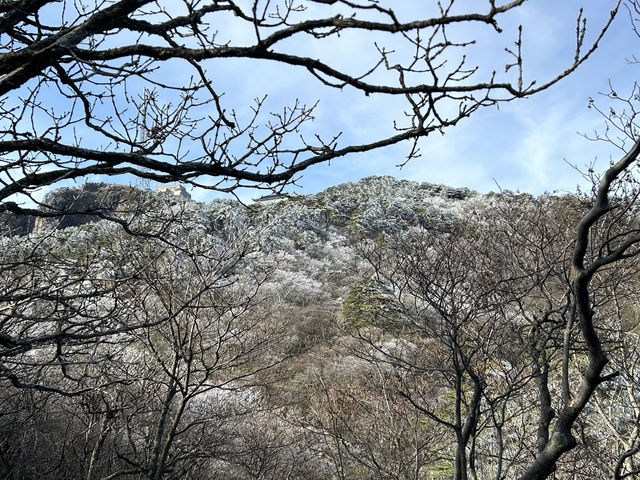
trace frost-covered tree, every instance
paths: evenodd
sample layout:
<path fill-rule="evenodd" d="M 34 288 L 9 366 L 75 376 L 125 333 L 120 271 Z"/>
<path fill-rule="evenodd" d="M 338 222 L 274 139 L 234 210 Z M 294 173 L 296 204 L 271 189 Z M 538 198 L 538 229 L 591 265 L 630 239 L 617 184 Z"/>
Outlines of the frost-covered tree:
<path fill-rule="evenodd" d="M 240 239 L 231 224 L 224 230 L 213 229 L 207 216 L 194 217 L 185 204 L 165 205 L 164 217 L 174 214 L 171 222 L 153 220 L 163 207 L 160 201 L 147 219 L 130 219 L 131 226 L 142 222 L 150 233 L 155 228 L 165 228 L 162 238 L 115 234 L 119 227 L 108 221 L 51 231 L 19 240 L 5 239 L 5 258 L 40 259 L 37 273 L 16 267 L 3 273 L 7 290 L 26 283 L 36 287 L 28 302 L 13 301 L 13 318 L 5 323 L 6 335 L 2 354 L 3 414 L 0 420 L 1 461 L 0 474 L 6 478 L 99 478 L 128 475 L 159 479 L 170 475 L 209 479 L 217 469 L 234 461 L 230 452 L 240 451 L 249 463 L 253 453 L 243 450 L 242 436 L 252 430 L 236 428 L 247 417 L 268 409 L 261 397 L 261 389 L 268 381 L 268 370 L 286 359 L 290 319 L 275 311 L 280 300 L 278 289 L 262 290 L 267 273 L 246 249 L 247 238 Z M 39 430 L 51 432 L 55 437 L 36 435 Z M 98 284 L 102 294 L 94 295 Z"/>
<path fill-rule="evenodd" d="M 639 242 L 637 211 L 638 183 L 637 160 L 640 150 L 634 119 L 626 115 L 609 118 L 625 134 L 624 155 L 600 176 L 593 174 L 594 192 L 574 197 L 505 195 L 484 206 L 476 205 L 471 215 L 452 223 L 445 231 L 417 227 L 371 243 L 364 252 L 374 275 L 394 292 L 397 307 L 391 311 L 377 308 L 378 321 L 358 324 L 353 352 L 382 370 L 394 372 L 394 400 L 406 402 L 436 428 L 450 433 L 441 454 L 450 461 L 452 478 L 500 478 L 543 479 L 555 472 L 567 478 L 589 478 L 604 473 L 612 478 L 628 478 L 637 472 L 638 434 L 636 427 L 638 398 L 636 372 L 631 366 L 637 353 L 637 336 L 629 330 L 636 307 L 633 285 L 637 285 Z M 392 329 L 384 319 L 394 320 Z"/>

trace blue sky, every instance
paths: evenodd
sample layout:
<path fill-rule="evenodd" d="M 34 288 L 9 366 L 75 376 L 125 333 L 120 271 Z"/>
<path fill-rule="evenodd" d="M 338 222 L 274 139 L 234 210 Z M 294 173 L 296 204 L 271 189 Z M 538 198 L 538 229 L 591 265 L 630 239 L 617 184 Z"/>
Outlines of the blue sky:
<path fill-rule="evenodd" d="M 553 190 L 572 191 L 586 182 L 566 162 L 584 166 L 596 161 L 596 168 L 619 156 L 620 151 L 605 143 L 589 141 L 580 135 L 603 127 L 604 121 L 594 110 L 586 108 L 590 97 L 607 111 L 607 100 L 597 93 L 608 90 L 610 80 L 621 96 L 631 90 L 640 66 L 626 61 L 637 53 L 640 57 L 640 40 L 632 30 L 627 11 L 623 8 L 594 55 L 574 73 L 548 90 L 531 97 L 480 110 L 443 135 L 436 133 L 420 141 L 421 156 L 399 169 L 396 165 L 403 162 L 410 146 L 402 144 L 372 152 L 350 156 L 308 169 L 290 192 L 314 193 L 330 186 L 372 175 L 390 175 L 411 180 L 468 187 L 484 193 L 501 188 L 536 193 Z M 319 101 L 311 131 L 327 135 L 342 131 L 342 141 L 357 143 L 389 135 L 394 119 L 402 119 L 404 106 L 397 98 L 381 95 L 366 96 L 349 88 L 340 91 L 326 88 L 304 71 L 261 62 L 226 60 L 206 64 L 207 71 L 216 86 L 224 93 L 225 107 L 235 109 L 241 118 L 250 113 L 251 99 L 268 94 L 268 105 L 277 111 L 297 98 L 308 104 Z M 498 36 L 491 27 L 466 24 L 450 30 L 453 41 L 477 39 L 477 44 L 465 50 L 469 63 L 480 66 L 478 80 L 485 80 L 493 68 L 502 77 L 508 56 L 505 51 L 517 37 L 518 25 L 523 24 L 525 83 L 535 79 L 539 84 L 549 80 L 571 63 L 575 44 L 576 17 L 581 5 L 589 22 L 585 44 L 589 44 L 606 20 L 615 0 L 529 0 L 525 5 L 500 18 L 502 33 Z M 293 51 L 301 51 L 310 56 L 329 59 L 332 65 L 363 72 L 374 59 L 371 39 L 361 34 L 346 34 L 323 42 L 295 43 L 285 46 Z M 429 15 L 435 1 L 397 0 L 383 3 L 394 6 L 401 21 Z M 228 23 L 215 24 L 220 40 L 226 39 L 233 45 L 253 42 L 252 30 L 238 29 L 230 16 Z M 164 65 L 161 79 L 180 82 L 184 71 L 178 66 Z M 486 11 L 488 2 L 477 0 L 457 0 L 458 11 L 474 9 Z M 221 194 L 195 188 L 191 193 L 196 200 L 207 201 Z M 239 196 L 244 200 L 259 196 L 259 192 L 241 191 Z M 316 5 L 315 10 L 325 17 L 332 7 Z M 391 37 L 387 47 L 399 47 Z M 135 184 L 135 180 L 124 178 L 117 181 Z M 113 181 L 107 177 L 90 180 Z"/>
<path fill-rule="evenodd" d="M 443 135 L 434 134 L 420 141 L 422 156 L 401 168 L 396 167 L 406 156 L 409 146 L 405 144 L 336 160 L 329 165 L 316 166 L 306 171 L 296 188 L 289 189 L 301 193 L 312 193 L 345 181 L 354 181 L 370 175 L 390 175 L 411 180 L 469 187 L 484 193 L 501 188 L 536 193 L 555 190 L 575 191 L 577 185 L 586 185 L 580 174 L 566 162 L 585 167 L 595 161 L 596 165 L 606 165 L 610 158 L 620 156 L 620 151 L 607 143 L 590 141 L 581 136 L 603 128 L 603 118 L 592 109 L 587 108 L 590 97 L 606 110 L 607 100 L 598 93 L 608 91 L 610 80 L 621 95 L 631 90 L 640 67 L 627 61 L 636 53 L 640 54 L 640 41 L 632 31 L 627 11 L 623 8 L 606 36 L 592 57 L 573 74 L 548 90 L 532 97 L 481 110 Z M 481 39 L 470 53 L 477 64 L 489 68 L 504 64 L 504 49 L 515 39 L 518 25 L 522 23 L 525 63 L 525 79 L 536 79 L 540 83 L 553 77 L 571 62 L 575 41 L 576 19 L 580 6 L 584 6 L 584 15 L 588 18 L 587 43 L 597 33 L 615 2 L 602 0 L 573 1 L 532 0 L 502 19 L 503 34 L 497 35 L 486 28 L 458 32 L 464 37 Z M 328 92 L 313 80 L 293 73 L 283 77 L 281 71 L 270 66 L 260 66 L 257 82 L 255 68 L 240 63 L 224 73 L 234 82 L 234 90 L 227 93 L 232 97 L 257 95 L 268 84 L 272 99 L 285 101 L 294 91 L 305 100 L 321 99 L 314 127 L 321 131 L 342 131 L 346 140 L 357 140 L 387 133 L 391 119 L 402 115 L 392 98 L 374 95 L 367 97 L 352 91 Z M 354 36 L 329 45 L 329 51 L 341 53 L 336 62 L 353 62 L 362 57 L 369 46 L 363 37 Z M 195 191 L 193 197 L 205 201 L 213 194 Z M 244 192 L 240 196 L 246 200 L 253 194 Z M 410 17 L 411 11 L 407 8 L 402 12 Z"/>
<path fill-rule="evenodd" d="M 621 95 L 629 92 L 638 76 L 640 66 L 627 62 L 637 51 L 640 41 L 631 30 L 627 12 L 623 10 L 593 56 L 573 74 L 548 90 L 532 97 L 481 111 L 441 137 L 431 137 L 422 142 L 424 155 L 422 159 L 411 163 L 400 172 L 386 171 L 404 178 L 468 187 L 484 192 L 501 188 L 539 193 L 556 189 L 574 191 L 577 184 L 585 183 L 579 174 L 564 161 L 583 166 L 596 160 L 598 165 L 606 165 L 611 157 L 618 157 L 621 152 L 605 142 L 591 142 L 580 135 L 603 129 L 603 118 L 592 109 L 587 108 L 589 98 L 593 98 L 606 111 L 607 100 L 598 93 L 609 91 L 609 80 Z M 528 3 L 518 16 L 524 27 L 525 41 L 533 44 L 525 54 L 525 62 L 532 62 L 530 73 L 548 79 L 570 54 L 572 31 L 571 15 L 575 15 L 577 4 L 584 4 L 591 29 L 596 30 L 612 2 L 533 2 Z"/>
<path fill-rule="evenodd" d="M 598 158 L 607 162 L 610 156 L 619 155 L 619 151 L 602 142 L 591 142 L 580 135 L 603 127 L 603 118 L 587 107 L 590 96 L 606 106 L 606 98 L 598 99 L 598 92 L 607 91 L 609 79 L 622 92 L 629 91 L 638 75 L 640 65 L 631 65 L 626 60 L 634 54 L 640 43 L 631 30 L 626 11 L 622 11 L 595 54 L 575 73 L 550 89 L 533 97 L 501 105 L 499 110 L 492 108 L 484 109 L 443 135 L 433 135 L 421 141 L 422 156 L 401 169 L 394 167 L 407 151 L 404 145 L 335 162 L 331 170 L 325 167 L 308 172 L 302 184 L 306 189 L 317 190 L 343 179 L 354 180 L 362 176 L 388 174 L 407 179 L 464 186 L 484 192 L 497 189 L 496 183 L 502 188 L 538 193 L 558 188 L 573 191 L 582 177 L 563 161 L 585 165 Z M 529 73 L 543 79 L 551 77 L 570 56 L 575 25 L 573 20 L 578 2 L 528 2 L 516 20 L 523 22 L 525 47 L 529 41 L 533 44 L 525 53 L 525 62 L 531 63 Z M 611 2 L 588 2 L 586 12 L 593 30 L 609 8 L 596 8 Z M 507 38 L 514 25 L 505 24 L 503 36 Z"/>

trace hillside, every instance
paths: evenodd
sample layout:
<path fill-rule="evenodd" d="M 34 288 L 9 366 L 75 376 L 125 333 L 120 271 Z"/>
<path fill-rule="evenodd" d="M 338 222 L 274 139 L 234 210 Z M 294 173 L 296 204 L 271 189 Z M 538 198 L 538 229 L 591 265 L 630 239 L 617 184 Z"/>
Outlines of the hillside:
<path fill-rule="evenodd" d="M 126 187 L 95 184 L 52 192 L 46 198 L 49 208 L 26 236 L 6 228 L 1 239 L 4 306 L 9 309 L 0 343 L 5 388 L 0 401 L 0 475 L 4 478 L 138 478 L 159 463 L 176 478 L 283 479 L 450 479 L 462 454 L 474 456 L 477 478 L 512 478 L 524 472 L 540 437 L 551 425 L 544 408 L 562 405 L 562 383 L 578 378 L 586 356 L 578 330 L 566 324 L 572 310 L 567 284 L 567 256 L 575 226 L 589 200 L 577 196 L 483 195 L 467 190 L 382 177 L 370 177 L 317 193 L 245 205 L 227 199 L 201 204 L 185 198 Z M 613 393 L 640 380 L 635 373 L 638 315 L 636 264 L 595 279 L 594 301 L 606 322 L 597 324 L 607 345 L 624 352 L 617 366 L 622 375 L 585 415 L 581 446 L 557 464 L 564 478 L 592 478 L 603 463 L 615 462 L 621 445 L 640 437 L 624 415 L 637 402 L 633 388 L 623 399 Z M 576 340 L 568 370 L 561 362 L 567 335 Z M 614 423 L 622 426 L 615 437 L 603 432 Z"/>

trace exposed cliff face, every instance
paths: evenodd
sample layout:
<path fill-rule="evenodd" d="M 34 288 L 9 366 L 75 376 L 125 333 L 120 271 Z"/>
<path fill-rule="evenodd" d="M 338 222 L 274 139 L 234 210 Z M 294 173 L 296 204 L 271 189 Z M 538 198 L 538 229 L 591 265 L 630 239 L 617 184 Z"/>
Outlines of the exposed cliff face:
<path fill-rule="evenodd" d="M 47 227 L 52 227 L 59 229 L 86 224 L 100 220 L 100 215 L 109 215 L 114 214 L 122 203 L 131 195 L 133 188 L 128 186 L 99 183 L 88 183 L 76 188 L 61 188 L 47 194 L 42 203 L 47 206 L 41 210 L 46 213 L 55 215 L 50 217 L 39 217 L 34 224 L 34 231 L 38 232 Z"/>

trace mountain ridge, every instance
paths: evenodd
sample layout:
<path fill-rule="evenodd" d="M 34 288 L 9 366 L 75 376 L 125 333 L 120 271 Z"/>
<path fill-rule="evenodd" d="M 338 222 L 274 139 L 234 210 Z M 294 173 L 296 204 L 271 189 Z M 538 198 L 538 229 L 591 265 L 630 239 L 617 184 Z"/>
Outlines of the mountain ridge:
<path fill-rule="evenodd" d="M 241 203 L 230 199 L 215 199 L 207 204 L 176 197 L 165 193 L 157 193 L 125 185 L 101 183 L 87 183 L 77 187 L 62 187 L 48 193 L 39 208 L 42 215 L 35 217 L 4 212 L 0 216 L 0 229 L 3 235 L 26 235 L 43 231 L 47 228 L 62 229 L 98 221 L 106 216 L 117 216 L 120 210 L 126 211 L 133 201 L 142 197 L 151 202 L 163 198 L 170 203 L 189 202 L 195 205 L 202 205 L 203 212 L 221 204 L 229 207 L 233 205 L 249 212 L 249 216 L 255 217 L 255 211 L 271 212 L 302 205 L 307 206 L 307 213 L 317 217 L 320 210 L 324 210 L 329 222 L 336 225 L 348 226 L 364 222 L 372 225 L 363 233 L 371 234 L 391 227 L 383 222 L 376 223 L 373 219 L 396 218 L 402 223 L 423 223 L 425 214 L 435 215 L 435 210 L 448 210 L 447 204 L 468 200 L 481 195 L 467 188 L 455 188 L 440 184 L 422 183 L 386 176 L 370 176 L 355 182 L 346 182 L 313 194 L 298 195 L 278 200 L 275 204 L 268 205 L 257 202 L 244 207 Z"/>

